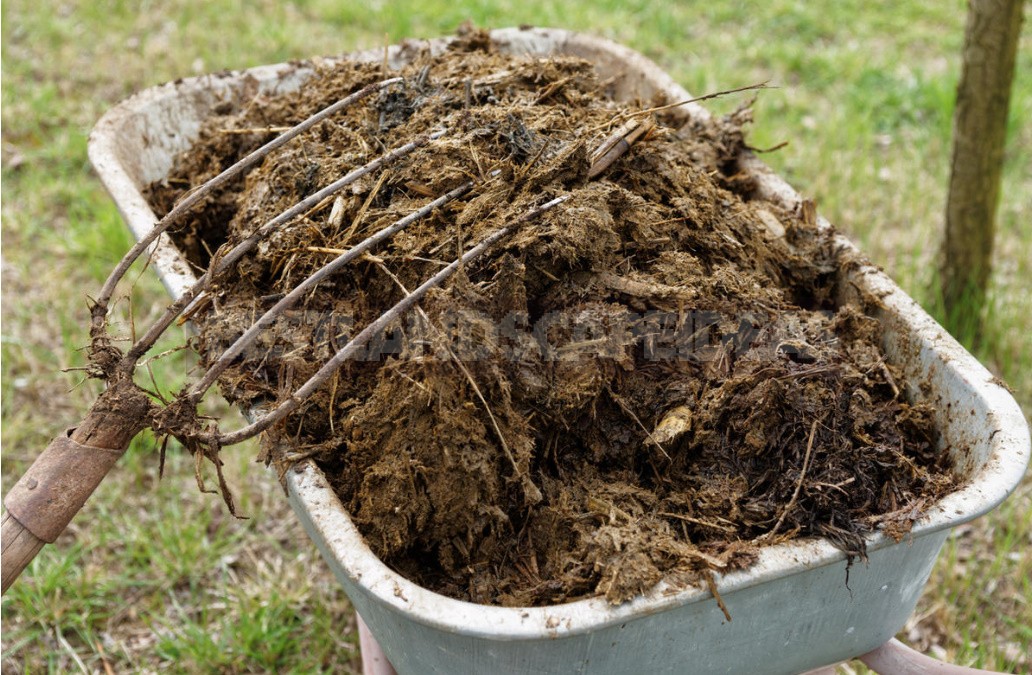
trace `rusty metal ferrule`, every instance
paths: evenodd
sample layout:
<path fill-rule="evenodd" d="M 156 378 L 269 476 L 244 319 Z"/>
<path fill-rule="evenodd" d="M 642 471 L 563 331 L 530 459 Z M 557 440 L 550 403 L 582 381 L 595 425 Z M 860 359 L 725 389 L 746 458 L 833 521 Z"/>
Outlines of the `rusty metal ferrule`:
<path fill-rule="evenodd" d="M 72 440 L 73 427 L 55 438 L 22 477 L 6 494 L 4 504 L 11 515 L 37 538 L 49 543 L 54 542 L 125 451 L 84 445 Z"/>

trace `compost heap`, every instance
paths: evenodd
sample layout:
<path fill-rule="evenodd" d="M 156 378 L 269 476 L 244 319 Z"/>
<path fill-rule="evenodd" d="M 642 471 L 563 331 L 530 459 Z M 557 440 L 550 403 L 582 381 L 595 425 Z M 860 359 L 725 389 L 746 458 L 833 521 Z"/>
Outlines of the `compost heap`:
<path fill-rule="evenodd" d="M 597 178 L 587 178 L 594 148 L 631 113 L 656 103 L 614 104 L 588 62 L 572 58 L 515 58 L 494 52 L 483 34 L 473 31 L 437 58 L 424 54 L 400 73 L 406 80 L 327 120 L 212 197 L 173 236 L 200 269 L 219 245 L 238 240 L 307 195 L 382 153 L 433 129 L 447 129 L 443 136 L 278 230 L 217 283 L 210 302 L 194 314 L 203 359 L 214 358 L 279 297 L 345 248 L 472 178 L 474 191 L 416 223 L 309 295 L 223 376 L 221 386 L 228 399 L 246 406 L 287 396 L 360 329 L 472 244 L 550 198 L 570 194 L 568 201 L 524 225 L 490 254 L 466 267 L 347 366 L 299 411 L 265 435 L 263 453 L 283 469 L 303 457 L 317 460 L 377 556 L 414 581 L 450 596 L 486 604 L 543 605 L 599 594 L 619 604 L 659 582 L 690 583 L 750 564 L 759 546 L 804 536 L 824 536 L 851 556 L 864 556 L 864 536 L 879 526 L 898 536 L 951 482 L 938 456 L 929 405 L 905 401 L 900 374 L 880 353 L 878 324 L 856 307 L 834 305 L 835 269 L 848 263 L 806 208 L 792 213 L 752 195 L 753 179 L 737 167 L 748 111 L 675 130 L 669 110 L 641 116 L 658 126 Z M 357 88 L 384 78 L 380 66 L 316 63 L 314 75 L 298 94 L 252 96 L 221 106 L 165 182 L 151 186 L 151 202 L 164 214 L 178 197 L 275 135 L 267 129 L 295 124 Z"/>

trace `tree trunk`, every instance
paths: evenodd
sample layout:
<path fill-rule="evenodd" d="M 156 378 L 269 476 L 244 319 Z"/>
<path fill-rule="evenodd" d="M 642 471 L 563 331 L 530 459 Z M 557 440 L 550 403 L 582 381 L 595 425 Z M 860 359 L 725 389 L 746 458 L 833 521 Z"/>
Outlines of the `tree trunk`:
<path fill-rule="evenodd" d="M 941 284 L 948 328 L 956 334 L 972 336 L 977 332 L 991 269 L 995 214 L 998 202 L 1010 95 L 1023 13 L 1023 0 L 969 0 L 962 69 L 954 117 L 954 139 L 944 238 L 942 248 Z"/>

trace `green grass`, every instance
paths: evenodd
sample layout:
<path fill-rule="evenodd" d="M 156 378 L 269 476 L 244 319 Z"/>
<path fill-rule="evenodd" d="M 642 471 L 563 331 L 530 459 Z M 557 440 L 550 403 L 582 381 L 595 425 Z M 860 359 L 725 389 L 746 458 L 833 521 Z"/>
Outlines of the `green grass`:
<path fill-rule="evenodd" d="M 105 109 L 141 88 L 191 74 L 379 46 L 385 38 L 426 37 L 451 32 L 465 18 L 490 27 L 526 23 L 581 29 L 625 43 L 652 57 L 691 91 L 699 93 L 768 80 L 780 87 L 759 97 L 751 141 L 759 148 L 790 140 L 790 146 L 765 158 L 922 304 L 937 312 L 934 265 L 945 200 L 952 112 L 965 10 L 964 2 L 656 2 L 617 0 L 503 3 L 436 0 L 360 3 L 319 0 L 291 2 L 67 2 L 11 0 L 2 4 L 3 238 L 2 370 L 3 484 L 8 487 L 52 436 L 77 421 L 98 390 L 61 369 L 81 365 L 87 315 L 85 302 L 130 242 L 118 214 L 87 165 L 87 132 Z M 346 599 L 291 514 L 273 474 L 254 464 L 251 445 L 227 450 L 229 478 L 250 520 L 233 520 L 217 498 L 196 492 L 190 459 L 174 451 L 164 481 L 158 482 L 153 441 L 141 439 L 54 547 L 50 545 L 3 600 L 3 671 L 155 671 L 352 671 L 358 666 L 353 614 Z M 1004 507 L 952 536 L 903 639 L 928 653 L 977 667 L 1022 671 L 1032 667 L 1023 650 L 1032 638 L 1032 483 L 1026 481 Z M 1032 88 L 1032 30 L 1025 28 L 1015 83 L 988 322 L 975 354 L 1012 385 L 1027 414 L 1032 412 Z M 143 321 L 165 300 L 161 286 L 148 271 L 130 291 L 136 320 Z M 184 380 L 191 362 L 184 353 L 155 364 L 156 376 L 167 390 Z M 728 111 L 738 100 L 716 101 L 715 111 Z M 123 302 L 120 332 L 130 331 Z"/>

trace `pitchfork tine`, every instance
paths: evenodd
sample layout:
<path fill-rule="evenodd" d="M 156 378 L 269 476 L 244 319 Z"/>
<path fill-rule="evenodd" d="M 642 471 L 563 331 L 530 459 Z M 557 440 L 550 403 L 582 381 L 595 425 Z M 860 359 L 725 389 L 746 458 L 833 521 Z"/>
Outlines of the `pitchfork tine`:
<path fill-rule="evenodd" d="M 234 360 L 238 356 L 257 339 L 261 331 L 271 327 L 276 319 L 295 304 L 308 290 L 335 273 L 347 264 L 369 249 L 407 227 L 414 222 L 428 215 L 435 209 L 463 196 L 474 187 L 473 181 L 469 181 L 456 188 L 370 236 L 325 265 L 302 282 L 280 300 L 245 331 L 228 349 L 224 351 L 204 375 L 202 379 L 191 388 L 189 395 L 193 400 L 198 400 Z M 490 176 L 494 176 L 501 172 L 496 170 Z"/>
<path fill-rule="evenodd" d="M 197 296 L 200 291 L 205 289 L 212 279 L 223 272 L 245 255 L 264 237 L 277 227 L 296 217 L 324 199 L 364 176 L 430 142 L 439 138 L 447 132 L 441 130 L 418 138 L 389 152 L 353 171 L 294 205 L 266 223 L 223 255 L 216 253 L 202 277 L 181 295 L 179 299 L 169 305 L 166 311 L 128 351 L 119 366 L 125 372 L 131 372 L 137 360 L 151 348 L 175 319 Z"/>
<path fill-rule="evenodd" d="M 237 431 L 218 436 L 218 445 L 225 446 L 241 442 L 262 432 L 294 411 L 310 396 L 329 381 L 330 377 L 351 357 L 389 324 L 414 306 L 431 289 L 438 286 L 454 274 L 459 268 L 481 256 L 502 239 L 516 231 L 519 227 L 568 199 L 569 195 L 563 195 L 530 210 L 511 224 L 492 233 L 471 249 L 430 278 L 366 327 L 343 347 L 308 380 L 297 390 L 273 409 L 251 424 Z"/>
<path fill-rule="evenodd" d="M 127 252 L 109 276 L 97 297 L 96 303 L 98 307 L 106 308 L 118 282 L 122 279 L 134 261 L 164 232 L 206 195 L 253 166 L 271 152 L 328 117 L 373 93 L 390 85 L 402 82 L 404 78 L 396 77 L 368 85 L 318 112 L 261 147 L 255 150 L 216 176 L 189 193 L 144 236 Z M 97 329 L 103 326 L 93 326 Z"/>

